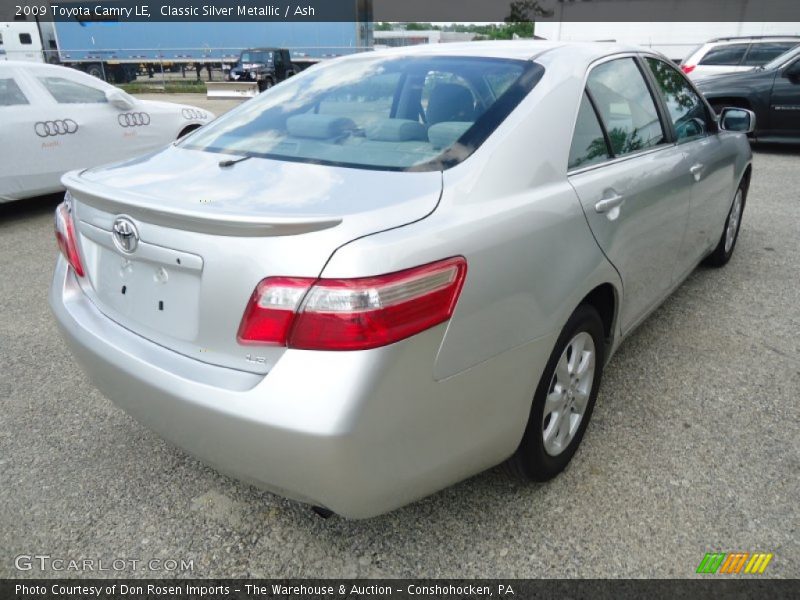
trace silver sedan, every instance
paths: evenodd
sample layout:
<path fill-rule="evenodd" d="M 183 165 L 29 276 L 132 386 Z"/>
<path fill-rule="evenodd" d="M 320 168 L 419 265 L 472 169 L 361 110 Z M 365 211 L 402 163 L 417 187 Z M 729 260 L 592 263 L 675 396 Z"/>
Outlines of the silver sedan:
<path fill-rule="evenodd" d="M 546 481 L 568 466 L 588 426 L 605 363 L 621 342 L 701 261 L 722 267 L 734 251 L 751 174 L 751 155 L 745 134 L 755 126 L 751 112 L 727 108 L 718 119 L 685 76 L 658 53 L 608 44 L 564 44 L 522 41 L 422 47 L 343 58 L 306 70 L 157 154 L 64 176 L 67 198 L 56 212 L 56 235 L 61 250 L 49 299 L 62 332 L 95 384 L 118 405 L 165 438 L 225 472 L 283 495 L 353 518 L 370 517 L 393 509 L 504 461 L 523 477 Z"/>

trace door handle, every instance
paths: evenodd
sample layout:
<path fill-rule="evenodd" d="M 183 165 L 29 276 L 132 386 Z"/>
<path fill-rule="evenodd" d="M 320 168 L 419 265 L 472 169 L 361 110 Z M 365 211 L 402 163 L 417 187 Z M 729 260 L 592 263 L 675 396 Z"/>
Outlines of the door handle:
<path fill-rule="evenodd" d="M 603 213 L 611 211 L 621 206 L 624 201 L 624 197 L 613 192 L 612 194 L 602 199 L 595 204 L 595 210 L 599 213 Z"/>
<path fill-rule="evenodd" d="M 700 181 L 704 167 L 704 165 L 700 163 L 697 163 L 690 168 L 690 172 L 693 176 L 696 181 Z"/>

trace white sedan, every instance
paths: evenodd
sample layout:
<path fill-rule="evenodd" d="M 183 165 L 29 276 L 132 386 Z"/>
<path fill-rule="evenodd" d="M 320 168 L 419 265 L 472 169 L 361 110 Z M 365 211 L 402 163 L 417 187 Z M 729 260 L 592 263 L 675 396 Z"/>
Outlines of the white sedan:
<path fill-rule="evenodd" d="M 136 99 L 118 88 L 74 69 L 50 65 L 5 61 L 0 64 L 0 157 L 0 203 L 61 190 L 61 176 L 68 171 L 135 157 L 160 148 L 213 119 L 212 113 L 195 107 L 171 103 Z"/>

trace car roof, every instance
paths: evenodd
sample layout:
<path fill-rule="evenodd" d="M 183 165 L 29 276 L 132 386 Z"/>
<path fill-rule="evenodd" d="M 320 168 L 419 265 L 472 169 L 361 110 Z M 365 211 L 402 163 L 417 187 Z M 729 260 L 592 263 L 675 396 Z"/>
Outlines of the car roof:
<path fill-rule="evenodd" d="M 54 65 L 38 62 L 11 60 L 7 60 L 5 61 L 0 61 L 0 69 L 9 68 L 22 68 L 26 70 L 31 70 L 48 71 L 54 74 L 62 73 L 66 70 L 75 71 L 75 69 L 58 65 Z"/>
<path fill-rule="evenodd" d="M 624 52 L 642 52 L 653 53 L 650 49 L 613 42 L 570 42 L 539 40 L 512 40 L 508 41 L 485 41 L 433 44 L 425 44 L 396 48 L 381 49 L 370 53 L 370 55 L 387 56 L 399 55 L 406 56 L 455 56 L 501 58 L 521 60 L 531 60 L 545 53 L 556 55 L 560 58 L 578 60 L 588 63 L 603 57 Z"/>
<path fill-rule="evenodd" d="M 800 41 L 800 35 L 785 34 L 787 35 L 746 36 L 721 37 L 710 40 L 705 44 L 742 43 L 741 42 L 757 43 L 761 42 L 766 43 L 777 41 Z"/>

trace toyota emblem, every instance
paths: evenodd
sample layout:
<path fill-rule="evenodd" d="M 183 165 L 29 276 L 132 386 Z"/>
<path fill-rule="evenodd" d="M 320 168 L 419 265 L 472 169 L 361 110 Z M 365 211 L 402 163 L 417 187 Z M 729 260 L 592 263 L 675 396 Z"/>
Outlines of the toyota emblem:
<path fill-rule="evenodd" d="M 115 245 L 123 252 L 129 254 L 134 252 L 138 246 L 139 238 L 138 232 L 133 222 L 128 217 L 118 217 L 113 224 L 113 237 Z"/>

